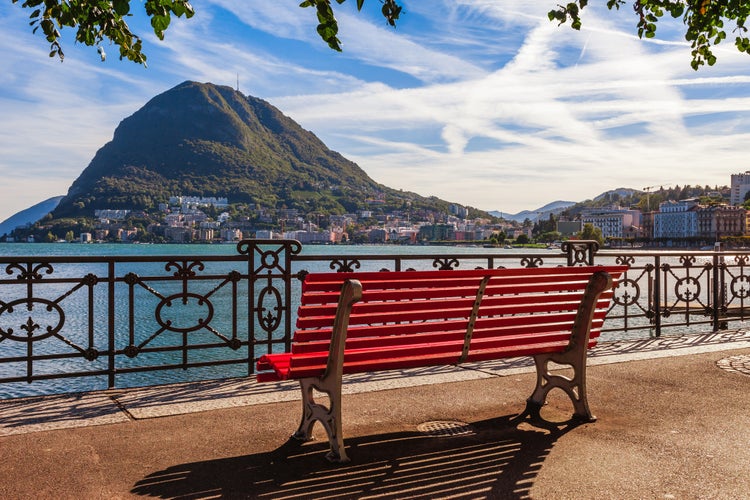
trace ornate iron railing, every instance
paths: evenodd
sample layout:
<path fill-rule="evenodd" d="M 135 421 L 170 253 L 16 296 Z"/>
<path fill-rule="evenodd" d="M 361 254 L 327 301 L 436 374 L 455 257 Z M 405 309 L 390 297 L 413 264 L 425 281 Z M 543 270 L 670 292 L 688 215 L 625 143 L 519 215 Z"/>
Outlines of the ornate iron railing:
<path fill-rule="evenodd" d="M 288 349 L 299 295 L 300 279 L 306 272 L 559 266 L 597 263 L 626 264 L 631 266 L 617 287 L 602 340 L 653 337 L 666 333 L 703 332 L 727 328 L 730 322 L 746 320 L 750 310 L 745 310 L 750 293 L 747 253 L 712 251 L 692 252 L 599 251 L 595 242 L 567 242 L 558 250 L 537 251 L 440 248 L 438 253 L 396 253 L 362 254 L 349 247 L 335 247 L 336 254 L 305 252 L 297 241 L 249 240 L 240 242 L 234 255 L 78 257 L 0 257 L 0 341 L 0 381 L 9 397 L 30 393 L 27 382 L 41 382 L 43 392 L 64 392 L 247 375 L 253 373 L 254 361 L 263 353 Z"/>

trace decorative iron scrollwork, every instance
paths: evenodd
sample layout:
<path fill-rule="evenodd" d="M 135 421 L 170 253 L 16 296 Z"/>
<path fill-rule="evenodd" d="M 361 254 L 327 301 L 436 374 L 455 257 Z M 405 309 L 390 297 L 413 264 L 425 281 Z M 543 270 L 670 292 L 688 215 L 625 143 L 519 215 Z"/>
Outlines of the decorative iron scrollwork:
<path fill-rule="evenodd" d="M 9 327 L 4 330 L 0 328 L 0 338 L 29 343 L 43 340 L 58 333 L 62 329 L 65 322 L 65 314 L 61 307 L 55 302 L 46 299 L 35 297 L 22 298 L 5 303 L 0 306 L 0 317 L 6 315 L 19 314 L 24 317 L 17 320 L 18 329 L 26 333 L 16 333 L 16 329 Z M 49 313 L 56 317 L 54 321 L 41 319 L 40 315 L 32 316 L 36 305 L 43 307 Z M 21 313 L 17 311 L 16 306 L 23 307 L 27 312 Z M 13 323 L 12 318 L 4 319 L 5 324 Z M 45 326 L 40 325 L 39 322 L 44 322 Z"/>
<path fill-rule="evenodd" d="M 746 275 L 740 275 L 733 278 L 730 283 L 730 288 L 732 295 L 738 298 L 743 299 L 750 297 L 750 278 Z"/>
<path fill-rule="evenodd" d="M 188 293 L 180 293 L 169 296 L 160 301 L 155 310 L 155 318 L 158 324 L 165 330 L 183 333 L 193 332 L 205 327 L 210 323 L 214 315 L 214 309 L 213 304 L 202 295 L 186 292 Z M 174 308 L 176 303 L 181 303 L 183 307 L 175 311 L 171 319 L 165 319 L 165 308 Z M 201 317 L 200 313 L 196 313 L 197 308 L 206 308 L 205 314 Z"/>
<path fill-rule="evenodd" d="M 260 274 L 266 271 L 286 272 L 281 264 L 285 260 L 280 257 L 285 253 L 292 255 L 297 255 L 302 251 L 302 246 L 297 240 L 277 240 L 256 239 L 252 240 L 243 240 L 238 243 L 237 248 L 237 252 L 242 255 L 246 255 L 253 258 L 250 260 L 254 262 L 257 255 L 258 266 L 253 269 L 253 273 Z"/>
<path fill-rule="evenodd" d="M 269 333 L 273 332 L 281 323 L 282 298 L 279 290 L 272 286 L 269 279 L 269 284 L 260 291 L 257 303 L 257 317 L 260 325 L 263 330 Z"/>
<path fill-rule="evenodd" d="M 594 240 L 570 240 L 562 243 L 561 246 L 561 251 L 567 255 L 567 266 L 588 265 L 594 265 L 594 257 L 599 248 L 599 243 Z"/>
<path fill-rule="evenodd" d="M 48 275 L 54 272 L 53 267 L 47 263 L 40 263 L 35 265 L 32 263 L 28 263 L 25 267 L 17 262 L 6 266 L 6 274 L 11 275 L 14 271 L 18 271 L 16 278 L 19 281 L 37 281 L 43 278 L 41 271 Z"/>
<path fill-rule="evenodd" d="M 626 265 L 631 266 L 635 263 L 635 259 L 634 257 L 629 255 L 627 256 L 619 255 L 621 256 L 617 256 L 615 260 L 617 265 Z"/>
<path fill-rule="evenodd" d="M 700 296 L 701 288 L 700 282 L 696 279 L 688 276 L 677 280 L 674 287 L 675 294 L 680 301 L 687 302 L 693 301 Z"/>
<path fill-rule="evenodd" d="M 683 266 L 687 268 L 691 267 L 695 264 L 696 260 L 696 257 L 692 255 L 683 255 L 679 257 L 680 262 Z"/>
<path fill-rule="evenodd" d="M 337 259 L 332 259 L 328 267 L 336 272 L 353 272 L 361 267 L 361 262 L 357 259 Z"/>
<path fill-rule="evenodd" d="M 435 268 L 439 270 L 452 270 L 459 267 L 460 263 L 458 259 L 448 257 L 444 258 L 440 257 L 434 259 L 432 265 Z"/>
<path fill-rule="evenodd" d="M 165 266 L 165 270 L 168 271 L 175 269 L 173 275 L 181 279 L 186 280 L 196 276 L 196 269 L 202 272 L 205 268 L 204 264 L 200 261 L 194 261 L 189 263 L 186 261 L 179 263 L 175 261 L 170 261 Z"/>
<path fill-rule="evenodd" d="M 134 345 L 130 345 L 126 346 L 123 352 L 126 356 L 130 358 L 134 358 L 139 354 L 140 350 L 139 346 Z"/>
<path fill-rule="evenodd" d="M 529 268 L 535 268 L 543 266 L 543 258 L 536 256 L 530 257 L 523 257 L 520 263 L 522 267 Z"/>
<path fill-rule="evenodd" d="M 613 301 L 616 304 L 620 306 L 631 306 L 636 304 L 640 296 L 640 288 L 634 279 L 620 279 L 614 290 Z"/>
<path fill-rule="evenodd" d="M 750 255 L 744 254 L 738 254 L 734 256 L 734 260 L 736 264 L 742 267 L 747 266 L 747 265 L 750 260 Z"/>

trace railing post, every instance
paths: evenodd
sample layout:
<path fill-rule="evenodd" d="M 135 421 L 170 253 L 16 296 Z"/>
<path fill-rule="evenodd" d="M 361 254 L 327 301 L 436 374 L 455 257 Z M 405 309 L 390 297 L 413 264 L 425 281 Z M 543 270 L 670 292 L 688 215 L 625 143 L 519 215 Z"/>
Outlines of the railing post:
<path fill-rule="evenodd" d="M 107 264 L 108 302 L 108 370 L 108 388 L 111 389 L 115 387 L 116 359 L 116 340 L 115 329 L 116 325 L 115 321 L 116 313 L 115 288 L 115 263 L 114 259 L 110 259 Z"/>
<path fill-rule="evenodd" d="M 654 281 L 654 315 L 655 337 L 660 337 L 661 331 L 661 279 L 661 258 L 657 254 L 655 257 L 655 267 L 654 272 L 655 276 Z"/>
<path fill-rule="evenodd" d="M 291 265 L 292 257 L 300 252 L 302 247 L 297 240 L 242 240 L 237 244 L 237 253 L 248 256 L 248 370 L 251 375 L 254 371 L 255 348 L 259 344 L 266 344 L 266 353 L 271 353 L 274 344 L 282 343 L 286 351 L 290 350 L 292 322 L 291 324 L 292 278 Z M 284 288 L 283 299 L 273 279 L 282 281 Z M 257 324 L 267 337 L 261 342 L 258 338 Z M 282 335 L 280 339 L 273 334 L 282 326 Z M 264 285 L 256 297 L 256 286 Z"/>
<path fill-rule="evenodd" d="M 586 265 L 594 265 L 594 257 L 599 248 L 599 243 L 594 240 L 570 240 L 562 243 L 561 247 L 561 251 L 567 255 L 567 266 Z"/>
<path fill-rule="evenodd" d="M 723 287 L 722 279 L 724 270 L 719 268 L 723 260 L 721 253 L 722 250 L 720 242 L 716 242 L 714 246 L 713 263 L 713 272 L 712 309 L 713 331 L 716 332 L 720 329 L 720 316 L 722 304 L 721 293 Z"/>

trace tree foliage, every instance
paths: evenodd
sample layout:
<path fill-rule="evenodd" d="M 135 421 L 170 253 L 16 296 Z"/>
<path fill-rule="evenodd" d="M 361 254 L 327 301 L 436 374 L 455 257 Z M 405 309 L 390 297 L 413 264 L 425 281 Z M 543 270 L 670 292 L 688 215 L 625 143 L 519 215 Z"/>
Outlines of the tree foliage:
<path fill-rule="evenodd" d="M 119 47 L 121 57 L 145 65 L 146 55 L 142 52 L 142 39 L 130 30 L 126 20 L 131 14 L 131 0 L 25 0 L 20 5 L 31 10 L 30 23 L 35 33 L 39 29 L 50 44 L 50 56 L 63 59 L 64 55 L 60 40 L 60 30 L 67 27 L 76 30 L 75 41 L 90 46 L 98 46 L 101 56 L 106 58 L 100 43 L 106 40 Z M 658 22 L 667 14 L 673 18 L 681 18 L 685 26 L 685 37 L 692 47 L 691 66 L 696 70 L 705 64 L 711 66 L 717 61 L 712 48 L 733 33 L 736 48 L 741 52 L 750 54 L 750 39 L 747 35 L 746 21 L 750 12 L 750 1 L 733 0 L 635 0 L 631 3 L 637 19 L 636 29 L 639 37 L 652 38 L 656 36 Z M 195 12 L 188 0 L 145 0 L 143 6 L 156 36 L 163 40 L 165 30 L 169 27 L 172 16 L 191 18 Z M 334 50 L 341 51 L 341 41 L 338 37 L 338 25 L 331 0 L 303 0 L 299 7 L 314 9 L 318 21 L 317 33 Z M 574 0 L 550 10 L 548 16 L 551 21 L 557 21 L 560 25 L 570 22 L 570 26 L 578 31 L 582 26 L 581 11 L 589 4 L 589 0 Z M 402 0 L 380 0 L 380 12 L 390 26 L 395 26 L 402 12 Z M 609 10 L 618 10 L 626 4 L 626 0 L 605 0 Z M 356 0 L 357 10 L 363 10 L 365 0 Z M 334 0 L 339 5 L 347 0 Z"/>
<path fill-rule="evenodd" d="M 590 223 L 586 223 L 578 235 L 580 239 L 585 240 L 594 240 L 603 245 L 604 240 L 601 228 L 597 227 Z"/>
<path fill-rule="evenodd" d="M 60 30 L 66 27 L 76 29 L 75 41 L 88 46 L 98 46 L 102 61 L 107 57 L 101 44 L 105 39 L 119 47 L 120 57 L 145 65 L 147 56 L 142 52 L 142 39 L 131 31 L 125 19 L 131 16 L 130 0 L 26 0 L 20 5 L 31 10 L 30 23 L 35 34 L 39 29 L 50 44 L 50 57 L 58 57 L 63 61 L 64 53 L 60 41 L 61 35 Z M 164 32 L 169 26 L 172 14 L 189 18 L 193 16 L 194 11 L 188 0 L 145 0 L 143 6 L 156 36 L 160 39 L 164 39 Z M 14 4 L 20 0 L 12 0 Z"/>
<path fill-rule="evenodd" d="M 686 28 L 685 39 L 691 43 L 692 54 L 691 67 L 697 71 L 703 64 L 714 65 L 717 59 L 711 48 L 727 38 L 728 30 L 735 34 L 735 46 L 741 52 L 750 54 L 750 40 L 747 35 L 746 21 L 750 12 L 750 2 L 737 0 L 634 0 L 632 7 L 637 17 L 637 32 L 639 37 L 654 38 L 656 34 L 658 21 L 667 13 L 673 18 L 681 18 Z M 570 20 L 572 29 L 580 29 L 582 25 L 580 11 L 588 5 L 588 0 L 575 0 L 548 12 L 549 19 L 563 24 Z M 626 4 L 625 0 L 607 0 L 607 8 L 618 10 Z M 725 21 L 729 25 L 725 29 Z"/>
<path fill-rule="evenodd" d="M 750 54 L 750 39 L 747 35 L 746 21 L 750 13 L 750 1 L 733 0 L 634 0 L 632 6 L 637 18 L 637 33 L 640 38 L 655 38 L 658 21 L 667 13 L 673 18 L 681 18 L 686 28 L 685 39 L 691 43 L 692 53 L 691 67 L 696 70 L 705 64 L 712 65 L 717 61 L 711 47 L 727 38 L 728 31 L 735 34 L 735 45 L 739 51 Z M 329 0 L 306 0 L 300 6 L 305 7 L 316 7 L 319 21 L 318 33 L 333 49 L 340 50 L 339 41 L 336 37 L 338 27 Z M 588 0 L 574 0 L 549 11 L 548 16 L 551 21 L 557 21 L 561 25 L 569 20 L 572 28 L 578 30 L 582 27 L 581 10 L 589 4 Z M 395 26 L 403 7 L 394 0 L 382 0 L 382 14 L 390 25 Z M 618 10 L 626 4 L 626 0 L 606 0 L 607 7 L 611 10 Z M 362 9 L 365 0 L 357 0 L 358 10 Z M 347 0 L 335 0 L 340 4 Z M 725 29 L 725 21 L 729 25 Z"/>

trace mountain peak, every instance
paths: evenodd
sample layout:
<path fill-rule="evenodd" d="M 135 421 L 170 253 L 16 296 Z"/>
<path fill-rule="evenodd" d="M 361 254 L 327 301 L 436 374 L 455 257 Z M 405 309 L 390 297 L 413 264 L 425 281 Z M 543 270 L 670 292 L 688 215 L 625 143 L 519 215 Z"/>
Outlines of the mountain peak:
<path fill-rule="evenodd" d="M 273 207 L 280 203 L 279 189 L 311 192 L 324 192 L 334 189 L 345 189 L 373 193 L 382 188 L 354 163 L 326 147 L 320 140 L 266 101 L 242 94 L 229 87 L 187 81 L 153 98 L 134 114 L 124 119 L 115 130 L 113 140 L 102 147 L 72 186 L 56 211 L 55 216 L 78 214 L 91 215 L 95 209 L 147 208 L 174 195 L 226 196 L 237 202 L 251 202 Z"/>
<path fill-rule="evenodd" d="M 54 218 L 92 216 L 97 209 L 149 210 L 175 196 L 226 197 L 230 203 L 245 203 L 266 208 L 298 209 L 302 213 L 344 214 L 367 208 L 367 200 L 387 200 L 387 208 L 393 210 L 408 206 L 448 214 L 449 202 L 389 188 L 375 182 L 358 165 L 326 147 L 320 139 L 264 100 L 244 95 L 230 87 L 186 81 L 148 101 L 144 106 L 119 124 L 111 141 L 98 150 L 91 162 L 75 181 L 53 214 Z"/>

